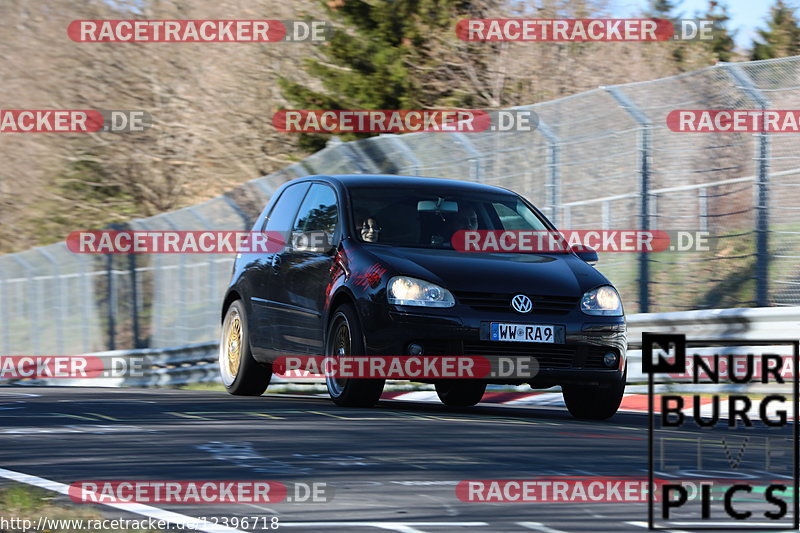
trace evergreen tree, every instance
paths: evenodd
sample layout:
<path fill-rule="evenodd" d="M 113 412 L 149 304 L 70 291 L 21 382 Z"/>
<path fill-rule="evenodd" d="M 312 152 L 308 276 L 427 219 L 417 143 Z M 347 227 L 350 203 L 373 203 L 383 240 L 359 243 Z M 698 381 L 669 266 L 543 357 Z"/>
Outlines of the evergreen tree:
<path fill-rule="evenodd" d="M 751 59 L 756 60 L 784 57 L 800 54 L 800 29 L 794 7 L 788 5 L 782 0 L 777 0 L 770 10 L 770 14 L 767 23 L 768 28 L 757 32 L 761 39 L 754 42 Z"/>
<path fill-rule="evenodd" d="M 279 79 L 284 97 L 294 106 L 311 109 L 414 109 L 431 107 L 441 103 L 457 105 L 440 83 L 427 83 L 437 78 L 436 65 L 430 52 L 444 35 L 455 39 L 455 23 L 461 18 L 481 18 L 468 0 L 402 0 L 382 1 L 360 0 L 320 0 L 335 28 L 330 40 L 319 48 L 321 57 L 307 60 L 303 69 L 321 83 L 313 88 L 288 78 Z M 319 135 L 303 134 L 300 139 L 301 146 L 308 149 L 320 149 L 327 139 Z M 342 135 L 346 138 L 361 137 L 366 135 Z M 452 75 L 458 75 L 458 65 L 455 70 L 451 67 Z"/>
<path fill-rule="evenodd" d="M 710 0 L 708 9 L 703 19 L 712 20 L 714 23 L 713 40 L 705 42 L 706 44 L 719 61 L 727 62 L 731 59 L 735 45 L 735 32 L 730 33 L 727 28 L 727 24 L 730 19 L 727 7 L 724 3 Z"/>
<path fill-rule="evenodd" d="M 676 2 L 672 0 L 649 0 L 648 7 L 645 13 L 645 18 L 657 18 L 671 20 L 675 19 L 677 16 L 674 12 L 679 6 L 681 2 L 680 1 Z"/>

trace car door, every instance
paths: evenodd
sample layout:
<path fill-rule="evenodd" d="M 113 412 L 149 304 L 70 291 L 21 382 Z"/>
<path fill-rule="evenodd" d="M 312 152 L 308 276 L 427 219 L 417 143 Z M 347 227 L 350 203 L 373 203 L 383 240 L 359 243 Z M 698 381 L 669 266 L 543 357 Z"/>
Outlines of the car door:
<path fill-rule="evenodd" d="M 275 343 L 276 331 L 280 328 L 275 304 L 271 300 L 273 290 L 271 286 L 275 281 L 274 268 L 276 258 L 281 252 L 281 250 L 258 254 L 246 267 L 251 277 L 251 306 L 255 315 L 252 323 L 256 328 L 255 334 L 250 335 L 251 346 L 257 356 L 266 356 L 270 357 L 276 354 Z M 262 229 L 268 232 L 280 232 L 288 240 L 293 220 L 311 183 L 306 182 L 292 185 L 285 189 L 268 215 Z"/>
<path fill-rule="evenodd" d="M 272 292 L 271 300 L 277 304 L 276 312 L 281 328 L 274 330 L 276 335 L 275 342 L 277 348 L 283 353 L 322 354 L 324 330 L 322 322 L 323 307 L 336 245 L 339 237 L 339 222 L 340 218 L 336 193 L 332 187 L 323 183 L 314 183 L 309 190 L 295 218 L 292 228 L 292 246 L 288 247 L 281 253 L 278 268 L 272 271 L 276 282 L 271 284 Z"/>

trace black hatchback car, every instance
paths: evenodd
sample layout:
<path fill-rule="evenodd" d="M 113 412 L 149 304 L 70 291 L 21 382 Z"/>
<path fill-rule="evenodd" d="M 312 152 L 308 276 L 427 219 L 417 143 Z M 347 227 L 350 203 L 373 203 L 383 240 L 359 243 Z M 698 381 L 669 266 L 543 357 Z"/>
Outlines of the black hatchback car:
<path fill-rule="evenodd" d="M 538 369 L 532 377 L 433 380 L 438 396 L 448 406 L 469 406 L 480 402 L 488 383 L 529 384 L 536 389 L 560 385 L 569 411 L 578 418 L 607 419 L 618 410 L 625 387 L 626 328 L 621 300 L 610 282 L 590 264 L 598 259 L 594 250 L 562 253 L 468 253 L 454 249 L 450 238 L 455 228 L 485 230 L 556 230 L 546 217 L 522 196 L 503 188 L 449 179 L 373 175 L 309 176 L 284 184 L 258 218 L 252 231 L 282 232 L 290 244 L 272 253 L 238 255 L 222 308 L 222 329 L 219 356 L 221 379 L 231 395 L 260 395 L 267 389 L 276 357 L 290 355 L 462 355 L 535 359 Z M 325 377 L 332 401 L 344 406 L 370 406 L 379 400 L 384 380 Z M 498 330 L 522 328 L 547 328 L 548 338 L 498 339 Z M 323 237 L 317 246 L 293 246 L 291 235 L 314 233 Z"/>

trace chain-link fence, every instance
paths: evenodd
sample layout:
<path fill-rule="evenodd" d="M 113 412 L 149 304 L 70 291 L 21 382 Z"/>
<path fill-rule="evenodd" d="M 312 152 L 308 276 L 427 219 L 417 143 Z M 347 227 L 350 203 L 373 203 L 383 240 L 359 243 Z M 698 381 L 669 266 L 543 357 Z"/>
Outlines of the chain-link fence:
<path fill-rule="evenodd" d="M 800 109 L 800 57 L 721 65 L 656 81 L 606 87 L 554 101 L 520 108 L 535 110 L 541 122 L 535 132 L 427 133 L 380 136 L 350 143 L 332 142 L 323 150 L 286 169 L 248 183 L 227 194 L 193 207 L 128 223 L 128 230 L 248 229 L 275 189 L 284 181 L 309 174 L 366 173 L 449 177 L 503 186 L 527 196 L 563 229 L 641 229 L 709 231 L 714 242 L 710 252 L 603 253 L 598 266 L 619 288 L 628 312 L 800 304 L 800 180 L 800 138 L 797 134 L 677 133 L 666 128 L 666 114 L 675 109 Z M 63 243 L 0 257 L 0 348 L 3 354 L 66 354 L 118 348 L 167 347 L 216 339 L 222 293 L 230 275 L 232 256 L 200 254 L 88 256 L 71 254 Z"/>

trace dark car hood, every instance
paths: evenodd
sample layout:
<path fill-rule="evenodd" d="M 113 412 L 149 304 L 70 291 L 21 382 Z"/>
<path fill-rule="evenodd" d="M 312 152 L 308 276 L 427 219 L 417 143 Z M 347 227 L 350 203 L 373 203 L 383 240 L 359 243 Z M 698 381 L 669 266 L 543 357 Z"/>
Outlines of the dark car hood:
<path fill-rule="evenodd" d="M 452 250 L 368 246 L 368 251 L 392 268 L 399 274 L 412 276 L 436 283 L 452 291 L 466 291 L 504 293 L 522 292 L 558 296 L 580 296 L 587 290 L 608 282 L 606 278 L 591 266 L 572 254 L 468 253 Z"/>

